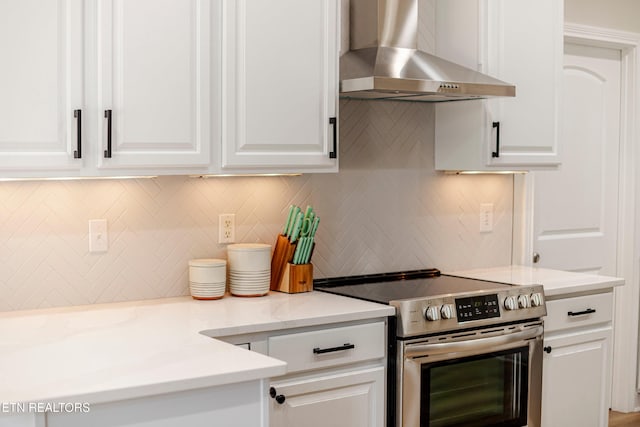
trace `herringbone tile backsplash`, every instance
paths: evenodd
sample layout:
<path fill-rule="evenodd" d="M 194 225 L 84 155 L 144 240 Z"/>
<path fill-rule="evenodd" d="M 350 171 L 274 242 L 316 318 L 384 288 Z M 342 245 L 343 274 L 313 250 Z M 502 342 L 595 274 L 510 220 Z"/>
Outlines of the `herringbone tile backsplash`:
<path fill-rule="evenodd" d="M 313 205 L 322 218 L 313 259 L 316 277 L 325 277 L 433 267 L 445 270 L 510 264 L 512 228 L 512 177 L 499 175 L 471 176 L 444 175 L 433 170 L 433 105 L 416 103 L 343 101 L 340 107 L 340 174 L 308 174 L 297 177 L 249 177 L 198 179 L 183 177 L 162 177 L 136 180 L 0 182 L 0 311 L 188 295 L 187 261 L 192 258 L 226 257 L 225 246 L 217 244 L 218 213 L 236 213 L 236 241 L 273 243 L 282 225 L 289 205 Z M 88 253 L 88 220 L 102 218 L 109 222 L 109 252 L 101 254 Z M 479 233 L 479 204 L 487 202 L 494 203 L 494 233 Z"/>

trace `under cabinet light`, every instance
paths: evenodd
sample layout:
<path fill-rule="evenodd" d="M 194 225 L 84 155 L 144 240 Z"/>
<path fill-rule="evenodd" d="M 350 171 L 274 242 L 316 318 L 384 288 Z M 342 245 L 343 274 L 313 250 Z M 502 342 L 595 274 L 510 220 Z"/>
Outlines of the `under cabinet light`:
<path fill-rule="evenodd" d="M 198 178 L 202 179 L 215 178 L 241 177 L 286 177 L 301 176 L 301 173 L 250 173 L 246 174 L 217 174 L 195 175 L 190 175 L 189 178 Z"/>
<path fill-rule="evenodd" d="M 0 182 L 27 181 L 64 181 L 97 180 L 116 180 L 139 179 L 148 179 L 157 178 L 157 176 L 106 176 L 104 177 L 42 177 L 40 178 L 36 177 L 14 178 L 0 178 Z"/>
<path fill-rule="evenodd" d="M 529 171 L 523 170 L 513 171 L 444 171 L 444 174 L 453 175 L 473 175 L 488 174 L 501 175 L 512 174 L 510 175 L 517 174 L 525 174 Z"/>

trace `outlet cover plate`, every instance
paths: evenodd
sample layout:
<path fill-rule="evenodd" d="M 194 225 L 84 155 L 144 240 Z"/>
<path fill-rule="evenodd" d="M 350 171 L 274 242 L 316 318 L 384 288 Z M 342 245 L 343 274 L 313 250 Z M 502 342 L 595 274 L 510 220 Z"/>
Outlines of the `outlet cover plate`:
<path fill-rule="evenodd" d="M 235 214 L 219 214 L 219 239 L 218 243 L 235 243 Z"/>
<path fill-rule="evenodd" d="M 107 219 L 98 219 L 96 220 L 89 220 L 89 253 L 95 253 L 106 252 L 108 249 L 108 240 Z"/>

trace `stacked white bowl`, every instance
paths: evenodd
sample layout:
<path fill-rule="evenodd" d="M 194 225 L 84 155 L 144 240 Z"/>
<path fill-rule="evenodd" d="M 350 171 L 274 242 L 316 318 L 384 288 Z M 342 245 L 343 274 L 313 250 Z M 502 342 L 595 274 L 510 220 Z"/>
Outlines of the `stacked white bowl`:
<path fill-rule="evenodd" d="M 226 289 L 226 269 L 227 261 L 222 259 L 194 259 L 189 261 L 189 281 L 191 294 L 194 299 L 207 300 L 219 299 L 223 297 Z"/>
<path fill-rule="evenodd" d="M 227 247 L 227 251 L 229 267 L 229 284 L 231 294 L 237 296 L 262 296 L 268 294 L 270 287 L 271 265 L 271 245 L 258 243 L 245 243 L 241 244 L 232 244 Z"/>

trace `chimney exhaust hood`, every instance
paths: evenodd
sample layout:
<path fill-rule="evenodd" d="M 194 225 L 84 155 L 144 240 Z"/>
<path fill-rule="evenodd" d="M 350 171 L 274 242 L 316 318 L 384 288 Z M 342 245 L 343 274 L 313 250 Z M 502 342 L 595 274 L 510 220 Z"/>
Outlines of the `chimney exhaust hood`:
<path fill-rule="evenodd" d="M 350 0 L 350 50 L 340 57 L 340 98 L 371 99 L 385 99 L 432 102 L 477 99 L 492 97 L 515 97 L 515 86 L 478 72 L 419 50 L 417 46 L 418 34 L 418 0 Z"/>

